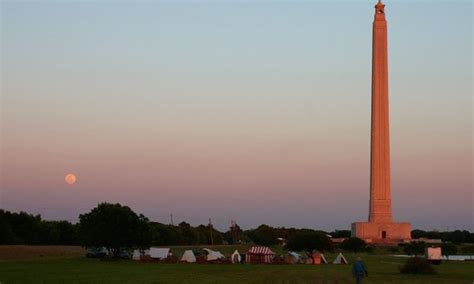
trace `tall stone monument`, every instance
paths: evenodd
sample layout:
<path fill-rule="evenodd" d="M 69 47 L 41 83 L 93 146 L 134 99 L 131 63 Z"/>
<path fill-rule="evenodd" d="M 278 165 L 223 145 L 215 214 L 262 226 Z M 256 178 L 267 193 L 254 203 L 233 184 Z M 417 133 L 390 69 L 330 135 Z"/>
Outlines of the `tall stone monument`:
<path fill-rule="evenodd" d="M 352 236 L 376 243 L 385 243 L 396 242 L 407 239 L 411 239 L 411 227 L 409 223 L 394 223 L 392 217 L 390 178 L 389 122 L 388 85 L 387 26 L 385 16 L 385 5 L 379 0 L 375 7 L 375 15 L 373 25 L 372 73 L 372 89 L 371 142 L 370 181 L 370 202 L 368 222 L 357 222 L 352 224 Z"/>

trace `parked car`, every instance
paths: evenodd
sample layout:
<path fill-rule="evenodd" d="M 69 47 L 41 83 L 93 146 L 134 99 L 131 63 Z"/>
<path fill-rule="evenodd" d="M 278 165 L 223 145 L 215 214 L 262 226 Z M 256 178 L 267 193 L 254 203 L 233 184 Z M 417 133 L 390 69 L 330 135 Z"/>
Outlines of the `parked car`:
<path fill-rule="evenodd" d="M 107 250 L 103 247 L 88 247 L 87 250 L 86 257 L 91 258 L 102 258 L 107 256 L 108 254 Z"/>
<path fill-rule="evenodd" d="M 125 250 L 121 250 L 120 253 L 120 258 L 123 259 L 131 259 L 131 253 L 129 251 Z"/>
<path fill-rule="evenodd" d="M 431 263 L 435 265 L 439 265 L 441 264 L 442 256 L 442 251 L 441 247 L 429 247 L 425 249 L 425 256 L 427 260 Z"/>

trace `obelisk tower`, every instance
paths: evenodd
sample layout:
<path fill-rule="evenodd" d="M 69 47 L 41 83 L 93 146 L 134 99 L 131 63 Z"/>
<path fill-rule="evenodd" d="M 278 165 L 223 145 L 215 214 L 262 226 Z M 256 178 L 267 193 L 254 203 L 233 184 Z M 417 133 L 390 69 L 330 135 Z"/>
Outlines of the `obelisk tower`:
<path fill-rule="evenodd" d="M 385 17 L 384 5 L 379 1 L 375 7 L 376 9 L 373 24 L 372 72 L 372 84 L 371 149 L 370 172 L 370 199 L 369 222 L 392 222 L 390 180 L 390 162 L 389 139 L 388 75 L 387 30 L 387 23 Z"/>
<path fill-rule="evenodd" d="M 375 14 L 373 24 L 372 69 L 371 141 L 370 172 L 370 194 L 369 215 L 368 222 L 358 222 L 352 224 L 352 236 L 376 243 L 395 242 L 411 238 L 411 227 L 409 223 L 393 223 L 392 216 L 391 198 L 390 177 L 390 157 L 389 116 L 388 81 L 388 59 L 387 36 L 387 24 L 385 16 L 385 5 L 379 0 L 375 7 Z"/>

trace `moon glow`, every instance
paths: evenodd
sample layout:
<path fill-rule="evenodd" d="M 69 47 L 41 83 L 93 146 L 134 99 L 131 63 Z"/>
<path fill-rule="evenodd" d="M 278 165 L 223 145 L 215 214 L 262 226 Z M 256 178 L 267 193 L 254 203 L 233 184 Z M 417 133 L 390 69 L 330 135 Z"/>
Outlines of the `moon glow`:
<path fill-rule="evenodd" d="M 71 185 L 75 183 L 77 179 L 75 175 L 73 174 L 68 174 L 65 176 L 65 180 L 67 184 Z"/>

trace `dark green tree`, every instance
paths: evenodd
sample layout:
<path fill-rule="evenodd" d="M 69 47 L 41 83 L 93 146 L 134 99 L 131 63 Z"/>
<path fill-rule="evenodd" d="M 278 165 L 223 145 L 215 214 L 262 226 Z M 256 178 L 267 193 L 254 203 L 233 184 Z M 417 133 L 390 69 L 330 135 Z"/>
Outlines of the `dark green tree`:
<path fill-rule="evenodd" d="M 457 246 L 451 243 L 449 243 L 443 242 L 441 245 L 441 250 L 443 255 L 446 256 L 447 259 L 449 259 L 449 256 L 452 255 L 456 254 L 458 250 Z"/>
<path fill-rule="evenodd" d="M 14 244 L 16 239 L 15 235 L 9 223 L 0 216 L 0 244 Z"/>
<path fill-rule="evenodd" d="M 2 210 L 0 208 L 0 232 L 3 236 L 0 237 L 0 241 L 2 241 L 2 244 L 25 244 L 34 245 L 41 244 L 41 229 L 42 221 L 40 215 L 33 215 L 23 212 L 16 213 Z"/>
<path fill-rule="evenodd" d="M 335 231 L 328 233 L 334 238 L 350 238 L 351 236 L 351 231 L 349 230 L 335 230 Z"/>
<path fill-rule="evenodd" d="M 412 242 L 404 246 L 404 252 L 409 255 L 423 255 L 425 251 L 426 245 L 424 242 Z"/>
<path fill-rule="evenodd" d="M 474 245 L 467 245 L 469 246 L 465 246 L 461 248 L 462 253 L 473 255 L 474 253 Z"/>
<path fill-rule="evenodd" d="M 327 235 L 321 232 L 310 230 L 301 230 L 291 234 L 288 239 L 287 248 L 291 250 L 298 251 L 305 251 L 310 252 L 314 250 L 322 251 L 332 251 L 333 249 L 331 241 Z"/>
<path fill-rule="evenodd" d="M 270 226 L 263 224 L 257 228 L 253 230 L 250 230 L 246 232 L 249 238 L 255 243 L 259 245 L 269 246 L 278 244 L 278 236 L 279 238 L 278 230 Z"/>
<path fill-rule="evenodd" d="M 148 219 L 142 215 L 138 215 L 128 207 L 119 204 L 101 203 L 88 213 L 79 215 L 79 229 L 82 245 L 88 247 L 105 247 L 112 253 L 114 257 L 119 257 L 121 250 L 125 249 L 129 250 L 135 248 L 144 249 L 150 246 L 152 236 Z"/>
<path fill-rule="evenodd" d="M 356 253 L 366 251 L 367 247 L 367 243 L 363 240 L 359 238 L 353 237 L 352 237 L 343 241 L 341 245 L 341 248 L 347 251 L 356 252 Z"/>

